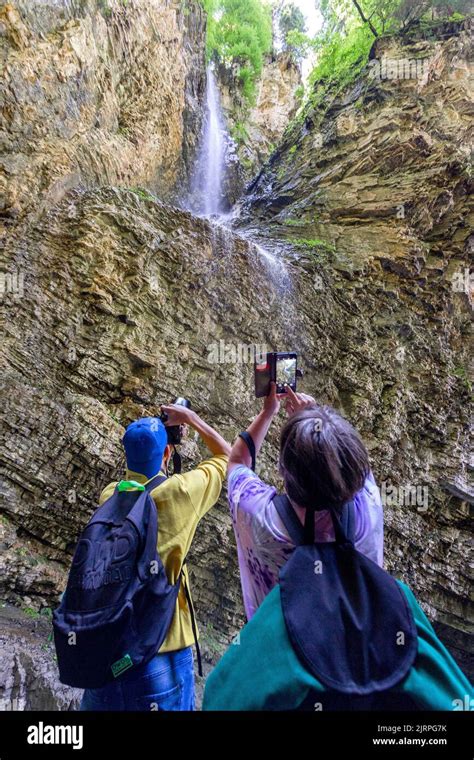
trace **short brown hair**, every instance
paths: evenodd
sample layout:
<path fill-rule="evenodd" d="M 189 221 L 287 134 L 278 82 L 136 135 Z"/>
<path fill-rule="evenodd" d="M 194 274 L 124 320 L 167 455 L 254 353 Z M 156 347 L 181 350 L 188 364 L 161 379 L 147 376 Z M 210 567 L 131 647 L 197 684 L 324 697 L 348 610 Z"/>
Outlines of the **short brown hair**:
<path fill-rule="evenodd" d="M 368 452 L 359 434 L 352 425 L 331 407 L 315 405 L 294 414 L 288 419 L 281 432 L 280 447 L 280 470 L 284 478 L 286 493 L 291 500 L 301 507 L 310 507 L 316 510 L 331 508 L 339 509 L 361 489 L 370 470 Z"/>

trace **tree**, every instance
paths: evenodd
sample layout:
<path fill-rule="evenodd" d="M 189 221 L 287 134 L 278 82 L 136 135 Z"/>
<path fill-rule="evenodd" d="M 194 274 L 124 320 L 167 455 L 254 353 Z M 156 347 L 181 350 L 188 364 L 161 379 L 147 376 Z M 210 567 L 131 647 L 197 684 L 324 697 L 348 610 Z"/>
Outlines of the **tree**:
<path fill-rule="evenodd" d="M 277 18 L 282 45 L 282 49 L 288 51 L 293 55 L 295 59 L 301 59 L 305 54 L 305 44 L 307 27 L 305 17 L 301 10 L 292 2 L 288 0 L 279 6 Z"/>
<path fill-rule="evenodd" d="M 314 39 L 312 43 L 318 54 L 316 66 L 310 76 L 310 85 L 313 85 L 313 96 L 324 100 L 325 89 L 329 86 L 342 87 L 354 79 L 366 63 L 375 38 L 381 35 L 395 33 L 417 21 L 423 23 L 430 22 L 434 17 L 443 18 L 455 17 L 462 18 L 462 13 L 469 13 L 469 0 L 319 0 L 319 8 L 324 20 L 323 29 Z"/>
<path fill-rule="evenodd" d="M 420 19 L 427 14 L 430 14 L 432 19 L 436 17 L 444 18 L 453 16 L 456 14 L 464 15 L 472 12 L 472 3 L 468 0 L 401 0 L 394 14 L 394 15 L 404 29 L 413 22 Z"/>
<path fill-rule="evenodd" d="M 378 36 L 377 32 L 370 20 L 370 18 L 365 17 L 365 15 L 362 9 L 357 0 L 352 0 L 354 5 L 358 12 L 363 23 L 368 25 L 370 29 L 376 38 Z"/>
<path fill-rule="evenodd" d="M 291 1 L 285 3 L 281 8 L 278 14 L 278 22 L 280 31 L 284 45 L 286 44 L 287 36 L 289 32 L 296 31 L 304 34 L 307 30 L 305 17 L 301 10 Z"/>
<path fill-rule="evenodd" d="M 255 81 L 261 73 L 264 55 L 271 51 L 272 39 L 271 8 L 264 0 L 205 0 L 205 8 L 208 12 L 208 25 L 207 46 L 208 58 L 229 65 L 237 63 L 239 67 L 239 77 L 244 97 L 249 101 L 253 99 L 255 88 Z"/>

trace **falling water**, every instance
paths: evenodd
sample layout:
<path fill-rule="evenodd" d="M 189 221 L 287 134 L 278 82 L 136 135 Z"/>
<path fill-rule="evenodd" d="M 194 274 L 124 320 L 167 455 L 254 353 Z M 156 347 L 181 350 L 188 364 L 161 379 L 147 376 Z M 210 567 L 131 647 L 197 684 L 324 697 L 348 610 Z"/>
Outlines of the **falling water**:
<path fill-rule="evenodd" d="M 191 190 L 190 209 L 198 214 L 207 216 L 218 215 L 224 212 L 224 208 L 222 182 L 224 174 L 227 141 L 226 136 L 226 128 L 221 109 L 218 88 L 212 68 L 208 66 L 207 71 L 206 102 L 206 112 L 203 131 L 196 165 L 193 177 Z"/>
<path fill-rule="evenodd" d="M 264 278 L 258 287 L 263 287 L 265 282 L 269 283 L 281 301 L 284 293 L 289 298 L 291 291 L 291 279 L 283 258 L 266 249 L 260 241 L 252 240 L 252 235 L 242 231 L 238 232 L 232 229 L 233 212 L 226 201 L 224 191 L 224 181 L 226 170 L 227 149 L 231 142 L 221 107 L 218 87 L 212 67 L 207 67 L 206 106 L 202 133 L 196 163 L 192 177 L 190 194 L 186 206 L 191 212 L 197 215 L 207 217 L 211 225 L 211 235 L 213 249 L 218 258 L 223 251 L 226 257 L 232 257 L 235 240 L 245 240 L 252 259 L 259 262 Z"/>

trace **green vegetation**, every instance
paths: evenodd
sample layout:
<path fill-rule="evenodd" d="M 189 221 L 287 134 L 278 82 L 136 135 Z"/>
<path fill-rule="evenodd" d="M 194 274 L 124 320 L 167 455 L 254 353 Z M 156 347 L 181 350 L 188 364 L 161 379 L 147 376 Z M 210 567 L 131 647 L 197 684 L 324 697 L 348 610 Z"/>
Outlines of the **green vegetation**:
<path fill-rule="evenodd" d="M 309 78 L 308 87 L 310 103 L 315 106 L 327 100 L 328 89 L 337 92 L 355 79 L 367 62 L 369 53 L 375 39 L 380 36 L 405 31 L 416 23 L 421 29 L 428 28 L 443 19 L 462 20 L 464 13 L 468 13 L 470 5 L 468 0 L 321 0 L 320 9 L 324 20 L 322 29 L 314 39 L 310 38 L 299 30 L 295 30 L 289 33 L 289 42 L 303 56 L 313 49 L 317 55 L 317 62 Z"/>
<path fill-rule="evenodd" d="M 469 0 L 321 0 L 319 6 L 323 19 L 323 28 L 313 39 L 297 29 L 289 32 L 287 40 L 301 57 L 313 51 L 316 57 L 316 63 L 308 79 L 305 94 L 298 93 L 302 101 L 295 116 L 288 125 L 283 138 L 290 143 L 296 138 L 297 130 L 310 112 L 314 126 L 324 118 L 324 114 L 344 88 L 354 81 L 368 62 L 369 54 L 375 39 L 383 35 L 398 33 L 407 33 L 413 28 L 423 37 L 428 38 L 435 34 L 434 28 L 444 21 L 461 21 L 471 12 Z M 360 97 L 355 107 L 362 108 L 364 99 Z M 319 112 L 319 119 L 315 120 L 315 109 Z"/>
<path fill-rule="evenodd" d="M 131 187 L 133 188 L 129 188 L 129 190 L 138 196 L 141 200 L 155 201 L 157 200 L 155 196 L 154 196 L 147 190 L 141 187 Z"/>
<path fill-rule="evenodd" d="M 294 227 L 303 227 L 307 225 L 307 224 L 306 220 L 302 219 L 289 218 L 284 220 L 284 222 L 283 222 L 285 226 Z"/>
<path fill-rule="evenodd" d="M 53 616 L 53 610 L 49 607 L 43 607 L 39 612 L 33 608 L 29 606 L 25 606 L 21 609 L 27 616 L 33 619 L 38 619 L 42 617 L 46 617 L 46 618 L 51 620 Z"/>
<path fill-rule="evenodd" d="M 472 391 L 472 386 L 468 372 L 464 366 L 460 366 L 455 368 L 453 373 L 455 377 L 459 378 L 469 393 L 473 392 Z"/>
<path fill-rule="evenodd" d="M 118 6 L 126 7 L 128 0 L 97 0 L 99 10 L 106 19 L 112 17 L 114 2 Z"/>
<path fill-rule="evenodd" d="M 294 94 L 295 98 L 297 101 L 301 101 L 303 99 L 304 95 L 304 85 L 300 85 L 295 89 Z"/>
<path fill-rule="evenodd" d="M 319 82 L 330 83 L 337 83 L 338 87 L 343 87 L 355 78 L 367 62 L 370 49 L 375 39 L 367 26 L 356 25 L 346 34 L 336 31 L 325 36 L 319 43 L 321 54 L 319 61 L 311 73 L 309 79 L 309 85 L 313 87 Z"/>
<path fill-rule="evenodd" d="M 214 660 L 222 656 L 225 645 L 223 645 L 219 639 L 217 631 L 211 623 L 206 623 L 203 631 L 201 627 L 201 637 L 200 635 L 202 649 L 206 649 L 211 659 Z"/>
<path fill-rule="evenodd" d="M 272 50 L 272 25 L 270 4 L 264 0 L 200 0 L 208 15 L 207 32 L 207 55 L 209 60 L 229 66 L 234 64 L 238 65 L 238 76 L 243 97 L 250 105 L 255 99 L 255 83 L 262 70 L 264 55 Z"/>
<path fill-rule="evenodd" d="M 27 616 L 33 618 L 31 619 L 36 619 L 40 618 L 40 613 L 36 610 L 30 606 L 26 606 L 22 608 L 22 610 Z"/>
<path fill-rule="evenodd" d="M 243 122 L 237 121 L 230 129 L 230 133 L 232 138 L 240 145 L 245 143 L 248 139 L 248 133 L 245 125 Z"/>
<path fill-rule="evenodd" d="M 299 247 L 304 248 L 308 250 L 319 250 L 319 251 L 332 254 L 336 252 L 336 248 L 333 243 L 329 243 L 320 239 L 315 239 L 297 238 L 290 241 Z"/>
<path fill-rule="evenodd" d="M 291 52 L 297 60 L 303 57 L 302 51 L 298 42 L 307 31 L 305 18 L 301 10 L 290 0 L 280 0 L 275 3 L 274 10 L 278 22 L 278 26 L 282 41 L 283 49 Z"/>
<path fill-rule="evenodd" d="M 236 71 L 242 97 L 241 103 L 234 103 L 230 121 L 234 123 L 230 133 L 238 146 L 248 143 L 247 123 L 250 108 L 255 101 L 256 83 L 261 74 L 265 56 L 273 50 L 273 31 L 280 39 L 283 47 L 299 60 L 311 52 L 315 53 L 316 62 L 305 89 L 302 85 L 295 90 L 298 106 L 296 116 L 288 126 L 284 137 L 291 145 L 293 132 L 312 110 L 318 109 L 321 118 L 341 91 L 353 82 L 368 63 L 370 51 L 376 38 L 395 33 L 409 33 L 412 28 L 426 37 L 433 35 L 433 28 L 443 20 L 461 21 L 470 11 L 470 0 L 318 0 L 318 6 L 323 18 L 322 30 L 313 38 L 307 35 L 304 15 L 293 0 L 199 0 L 208 17 L 206 46 L 208 60 Z M 363 95 L 356 104 L 356 108 L 363 108 Z M 317 127 L 317 120 L 311 115 L 313 125 Z M 297 150 L 294 146 L 289 151 L 290 156 Z M 111 0 L 98 0 L 105 4 Z"/>
<path fill-rule="evenodd" d="M 98 0 L 98 6 L 100 11 L 104 17 L 104 18 L 108 18 L 112 15 L 112 10 L 109 4 L 108 0 Z"/>
<path fill-rule="evenodd" d="M 250 172 L 254 167 L 253 161 L 248 157 L 244 155 L 241 155 L 239 160 L 241 164 L 246 171 Z"/>

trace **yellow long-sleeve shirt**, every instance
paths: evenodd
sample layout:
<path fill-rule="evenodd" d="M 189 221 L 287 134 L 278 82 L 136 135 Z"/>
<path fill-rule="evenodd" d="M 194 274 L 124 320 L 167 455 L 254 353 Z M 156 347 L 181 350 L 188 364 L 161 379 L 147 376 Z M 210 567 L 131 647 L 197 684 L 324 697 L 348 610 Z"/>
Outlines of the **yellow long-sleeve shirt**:
<path fill-rule="evenodd" d="M 226 472 L 228 457 L 224 455 L 218 455 L 202 462 L 194 469 L 184 474 L 174 475 L 151 492 L 157 508 L 158 516 L 158 552 L 164 565 L 168 580 L 172 585 L 176 582 L 182 569 L 189 590 L 189 580 L 186 567 L 182 565 L 190 548 L 199 521 L 218 500 Z M 176 608 L 169 631 L 159 651 L 164 652 L 179 650 L 194 644 L 190 610 L 188 606 L 182 582 L 176 604 Z M 125 480 L 134 480 L 145 485 L 149 480 L 142 474 L 127 470 Z M 102 492 L 98 503 L 102 504 L 112 495 L 117 483 L 113 481 Z"/>

